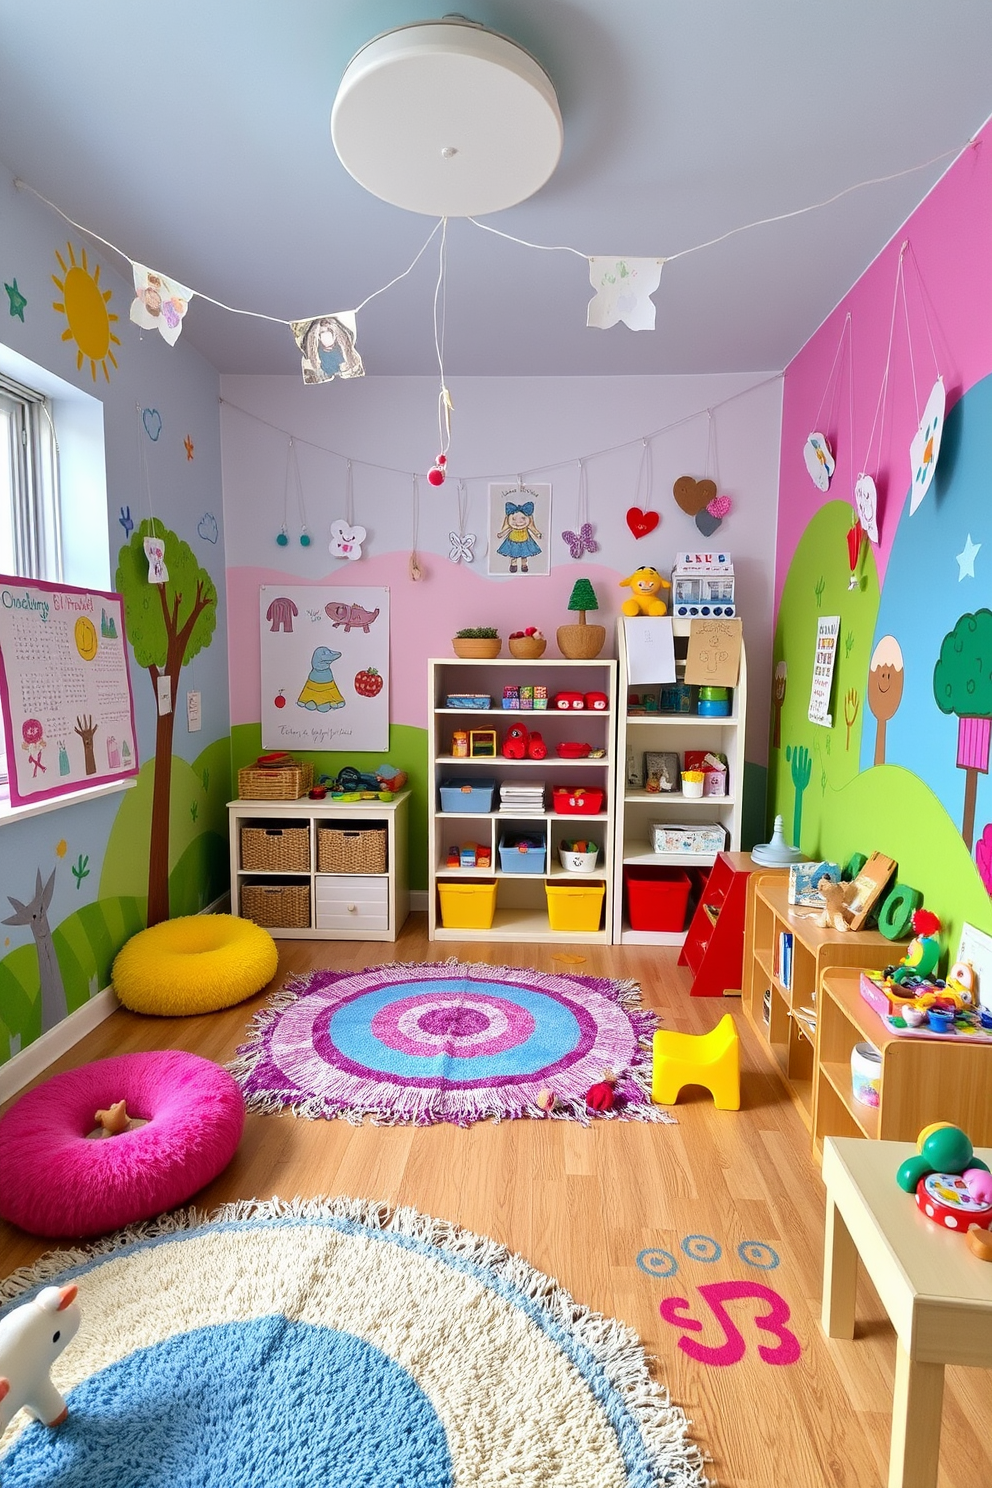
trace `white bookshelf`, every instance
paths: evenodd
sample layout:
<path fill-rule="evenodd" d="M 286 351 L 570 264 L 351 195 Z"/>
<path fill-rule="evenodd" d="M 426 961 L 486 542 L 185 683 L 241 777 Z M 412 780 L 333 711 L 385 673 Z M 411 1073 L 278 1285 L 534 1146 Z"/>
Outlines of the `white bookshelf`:
<path fill-rule="evenodd" d="M 428 661 L 429 773 L 432 807 L 429 813 L 429 934 L 431 939 L 494 942 L 611 943 L 613 932 L 613 884 L 617 663 L 612 660 L 573 661 L 543 658 L 532 662 L 500 657 L 490 660 L 435 658 Z M 445 928 L 440 920 L 439 883 L 497 879 L 497 906 L 492 928 L 474 930 Z M 585 932 L 551 931 L 544 885 L 570 882 L 604 884 L 604 906 L 598 930 Z M 493 778 L 498 783 L 490 811 L 483 813 L 442 811 L 440 792 L 442 782 L 475 780 Z M 525 834 L 545 843 L 543 874 L 503 872 L 498 849 L 503 836 Z M 513 781 L 545 783 L 545 809 L 540 816 L 500 812 L 499 783 Z M 603 792 L 603 809 L 594 815 L 558 815 L 552 809 L 552 787 L 599 787 Z M 545 760 L 507 760 L 500 752 L 508 727 L 516 721 L 541 734 L 549 750 Z M 496 758 L 455 758 L 450 751 L 453 731 L 474 728 L 496 728 Z M 589 836 L 601 849 L 595 871 L 572 875 L 559 865 L 560 842 Z M 548 693 L 548 710 L 502 708 L 504 685 L 545 685 Z M 448 848 L 472 841 L 490 848 L 491 868 L 448 868 Z M 561 692 L 604 693 L 609 701 L 606 710 L 554 710 L 553 697 Z M 606 752 L 600 759 L 562 759 L 555 748 L 564 741 L 583 741 Z M 495 705 L 488 709 L 457 709 L 446 706 L 448 695 L 489 694 Z"/>
<path fill-rule="evenodd" d="M 660 866 L 709 869 L 716 854 L 654 853 L 651 838 L 651 823 L 705 824 L 718 823 L 726 829 L 726 851 L 740 849 L 742 788 L 747 688 L 746 659 L 742 645 L 738 683 L 733 692 L 730 716 L 717 718 L 678 713 L 631 714 L 626 706 L 629 694 L 651 690 L 629 684 L 625 620 L 618 620 L 618 696 L 616 828 L 614 870 L 614 941 L 619 944 L 682 945 L 686 930 L 658 931 L 635 930 L 630 927 L 624 892 L 624 868 L 628 866 Z M 631 751 L 637 758 L 648 751 L 677 753 L 682 763 L 686 748 L 707 750 L 727 757 L 727 795 L 720 797 L 686 798 L 679 792 L 650 793 L 627 783 L 627 760 Z M 689 619 L 672 619 L 677 659 L 684 659 L 690 630 Z"/>

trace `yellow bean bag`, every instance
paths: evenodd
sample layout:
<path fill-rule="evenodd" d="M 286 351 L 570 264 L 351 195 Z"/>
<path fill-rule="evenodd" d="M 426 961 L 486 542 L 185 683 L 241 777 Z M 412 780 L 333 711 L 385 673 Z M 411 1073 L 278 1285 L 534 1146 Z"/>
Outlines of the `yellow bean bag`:
<path fill-rule="evenodd" d="M 114 961 L 112 975 L 114 988 L 123 1005 L 141 1013 L 171 1016 L 187 1016 L 227 1008 L 258 992 L 274 977 L 279 956 L 274 940 L 266 930 L 246 920 L 231 915 L 215 914 L 175 918 L 139 932 L 125 944 Z"/>

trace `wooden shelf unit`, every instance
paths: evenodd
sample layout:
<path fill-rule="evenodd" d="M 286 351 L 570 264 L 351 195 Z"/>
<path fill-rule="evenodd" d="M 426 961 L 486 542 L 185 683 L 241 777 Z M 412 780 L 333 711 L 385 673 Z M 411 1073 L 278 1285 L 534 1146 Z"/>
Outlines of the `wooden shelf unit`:
<path fill-rule="evenodd" d="M 768 1047 L 807 1126 L 813 1125 L 815 1054 L 815 1033 L 798 1013 L 803 1006 L 818 1009 L 818 991 L 824 971 L 835 967 L 875 968 L 898 961 L 904 945 L 891 942 L 876 931 L 839 931 L 819 928 L 814 922 L 815 910 L 788 904 L 788 869 L 756 870 L 748 880 L 745 926 L 743 1010 Z M 792 977 L 789 987 L 782 982 L 778 961 L 779 936 L 783 932 L 793 933 Z M 770 993 L 767 1022 L 764 1015 L 765 992 Z"/>
<path fill-rule="evenodd" d="M 618 697 L 616 852 L 614 875 L 615 943 L 681 946 L 686 938 L 686 926 L 676 930 L 635 930 L 629 925 L 624 888 L 624 867 L 664 866 L 701 869 L 704 877 L 715 861 L 717 854 L 655 854 L 651 840 L 651 822 L 721 824 L 726 832 L 725 849 L 732 852 L 740 850 L 742 786 L 747 688 L 746 656 L 742 644 L 738 683 L 734 689 L 730 716 L 712 717 L 679 713 L 630 714 L 627 710 L 628 693 L 644 689 L 629 681 L 625 619 L 618 619 Z M 627 785 L 627 755 L 655 751 L 678 753 L 681 763 L 686 748 L 708 750 L 725 756 L 728 764 L 727 795 L 687 799 L 679 792 L 652 793 Z M 677 661 L 685 659 L 691 620 L 675 618 L 672 623 Z"/>
<path fill-rule="evenodd" d="M 860 972 L 855 969 L 833 969 L 822 975 L 818 1004 L 813 1112 L 813 1144 L 819 1152 L 827 1135 L 914 1142 L 921 1130 L 933 1121 L 946 1121 L 965 1129 L 975 1146 L 992 1144 L 992 1045 L 905 1037 L 891 1032 L 860 994 Z M 882 1057 L 879 1107 L 862 1105 L 853 1097 L 850 1058 L 854 1046 L 863 1040 L 875 1045 Z"/>
<path fill-rule="evenodd" d="M 616 661 L 606 658 L 583 661 L 547 658 L 530 661 L 501 657 L 489 660 L 434 658 L 428 661 L 429 787 L 433 797 L 429 820 L 429 937 L 433 940 L 496 942 L 611 942 L 613 930 L 612 878 L 615 783 Z M 602 810 L 594 815 L 562 815 L 548 809 L 540 817 L 499 811 L 500 782 L 540 780 L 546 784 L 545 805 L 550 808 L 553 786 L 585 786 L 603 789 Z M 599 929 L 586 932 L 553 932 L 548 919 L 545 884 L 600 881 L 606 887 Z M 474 879 L 497 879 L 497 909 L 490 929 L 451 929 L 441 923 L 438 882 L 465 882 Z M 490 812 L 447 812 L 440 809 L 440 783 L 461 778 L 467 782 L 486 776 L 498 782 Z M 545 842 L 545 870 L 542 874 L 503 872 L 498 848 L 504 834 L 533 836 Z M 497 757 L 452 757 L 451 740 L 454 729 L 469 731 L 480 720 L 497 731 Z M 507 729 L 515 722 L 541 734 L 549 752 L 544 760 L 508 760 L 499 752 Z M 590 836 L 601 847 L 595 871 L 575 875 L 560 867 L 560 842 Z M 548 709 L 502 709 L 504 685 L 546 685 Z M 491 867 L 484 869 L 447 868 L 448 847 L 472 841 L 490 847 Z M 556 710 L 551 705 L 555 693 L 606 693 L 607 709 Z M 600 759 L 563 760 L 556 753 L 557 744 L 579 739 L 606 751 Z M 489 694 L 496 705 L 488 709 L 454 709 L 447 706 L 448 695 Z"/>

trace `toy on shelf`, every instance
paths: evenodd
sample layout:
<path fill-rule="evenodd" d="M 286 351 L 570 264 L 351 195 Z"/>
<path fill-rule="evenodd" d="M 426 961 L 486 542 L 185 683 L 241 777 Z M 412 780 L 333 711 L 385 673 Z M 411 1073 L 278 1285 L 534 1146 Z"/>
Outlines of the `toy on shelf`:
<path fill-rule="evenodd" d="M 667 603 L 657 596 L 662 588 L 671 589 L 671 583 L 654 566 L 642 566 L 618 583 L 620 587 L 629 587 L 632 595 L 622 603 L 621 608 L 623 614 L 629 617 L 644 615 L 653 617 L 664 616 L 667 612 Z"/>
<path fill-rule="evenodd" d="M 733 564 L 728 553 L 700 553 L 678 552 L 672 572 L 672 614 L 677 617 L 733 617 L 735 613 L 734 592 L 735 583 Z"/>
<path fill-rule="evenodd" d="M 495 758 L 497 754 L 497 734 L 495 729 L 469 730 L 469 747 L 470 757 L 477 758 Z"/>
<path fill-rule="evenodd" d="M 502 747 L 502 753 L 505 758 L 515 760 L 522 760 L 527 757 L 527 751 L 530 734 L 526 727 L 521 723 L 514 723 L 509 728 L 504 739 Z"/>
<path fill-rule="evenodd" d="M 546 710 L 548 705 L 548 695 L 547 686 L 542 684 L 534 684 L 533 689 L 533 706 L 534 710 Z"/>
<path fill-rule="evenodd" d="M 509 648 L 511 655 L 518 659 L 535 660 L 542 656 L 547 646 L 547 641 L 539 629 L 532 626 L 524 630 L 511 633 L 508 639 Z"/>
<path fill-rule="evenodd" d="M 588 743 L 580 741 L 563 741 L 557 745 L 556 752 L 559 757 L 567 759 L 574 759 L 587 758 L 591 753 L 591 747 Z"/>
<path fill-rule="evenodd" d="M 554 695 L 552 702 L 553 709 L 562 711 L 575 710 L 582 710 L 586 707 L 584 694 L 577 692 L 561 692 Z"/>
<path fill-rule="evenodd" d="M 606 693 L 595 691 L 591 691 L 584 694 L 584 702 L 586 709 L 593 711 L 606 711 L 609 706 L 609 699 Z"/>
<path fill-rule="evenodd" d="M 37 1420 L 52 1427 L 59 1425 L 68 1416 L 68 1406 L 50 1379 L 51 1366 L 79 1331 L 81 1315 L 77 1299 L 78 1287 L 73 1285 L 45 1287 L 29 1302 L 10 1311 L 0 1321 L 0 1433 L 4 1430 L 22 1407 Z"/>
<path fill-rule="evenodd" d="M 491 869 L 491 848 L 487 845 L 475 843 L 450 846 L 447 850 L 446 865 L 448 869 Z"/>
<path fill-rule="evenodd" d="M 528 758 L 534 760 L 544 760 L 547 756 L 547 746 L 541 734 L 536 732 L 531 732 L 528 742 L 527 749 Z"/>
<path fill-rule="evenodd" d="M 569 611 L 579 613 L 579 623 L 558 627 L 556 637 L 559 648 L 564 658 L 578 660 L 591 660 L 599 656 L 606 641 L 606 630 L 604 626 L 586 624 L 586 612 L 598 610 L 598 602 L 591 582 L 587 579 L 578 579 L 573 587 L 568 606 Z"/>
<path fill-rule="evenodd" d="M 924 1128 L 917 1137 L 917 1154 L 901 1163 L 896 1174 L 896 1183 L 907 1193 L 915 1193 L 917 1205 L 928 1218 L 945 1228 L 965 1232 L 974 1227 L 987 1232 L 992 1224 L 992 1175 L 987 1164 L 975 1156 L 971 1141 L 963 1130 L 948 1123 L 939 1122 Z M 988 1236 L 981 1243 L 982 1250 L 987 1246 Z M 976 1255 L 982 1252 L 973 1245 Z M 992 1259 L 982 1253 L 982 1259 Z"/>
<path fill-rule="evenodd" d="M 520 706 L 520 689 L 519 685 L 513 684 L 508 684 L 503 687 L 502 706 L 504 710 L 519 710 Z"/>
<path fill-rule="evenodd" d="M 920 908 L 912 914 L 912 924 L 914 935 L 900 963 L 891 970 L 891 981 L 898 985 L 910 980 L 921 980 L 931 977 L 936 970 L 940 958 L 941 948 L 937 933 L 940 928 L 940 920 L 933 912 Z"/>
<path fill-rule="evenodd" d="M 491 659 L 499 656 L 502 643 L 497 629 L 493 627 L 469 627 L 458 631 L 452 641 L 452 646 L 456 656 L 465 659 Z"/>
<path fill-rule="evenodd" d="M 855 891 L 855 884 L 847 882 L 835 883 L 824 878 L 819 885 L 819 890 L 825 906 L 814 918 L 814 923 L 821 928 L 829 928 L 839 931 L 848 931 L 851 927 L 851 904 Z"/>

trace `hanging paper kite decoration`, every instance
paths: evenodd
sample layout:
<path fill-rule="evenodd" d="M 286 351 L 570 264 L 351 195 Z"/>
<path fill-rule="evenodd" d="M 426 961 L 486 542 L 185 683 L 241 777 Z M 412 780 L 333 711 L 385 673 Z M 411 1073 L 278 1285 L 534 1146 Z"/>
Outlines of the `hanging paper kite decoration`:
<path fill-rule="evenodd" d="M 877 493 L 875 483 L 872 477 L 862 473 L 857 480 L 855 487 L 855 503 L 858 516 L 865 533 L 872 543 L 878 544 L 877 507 Z"/>
<path fill-rule="evenodd" d="M 622 321 L 632 330 L 655 330 L 656 308 L 650 296 L 658 289 L 664 260 L 660 258 L 623 258 L 599 256 L 590 258 L 590 283 L 597 292 L 587 307 L 587 327 L 607 329 Z"/>
<path fill-rule="evenodd" d="M 336 377 L 351 378 L 364 376 L 364 367 L 356 346 L 357 331 L 355 312 L 343 311 L 314 319 L 291 322 L 291 329 L 302 356 L 302 371 L 304 384 L 316 384 L 326 382 Z"/>
<path fill-rule="evenodd" d="M 814 484 L 820 491 L 825 492 L 829 489 L 830 482 L 835 470 L 835 461 L 827 438 L 821 432 L 811 432 L 808 437 L 804 447 L 804 457 L 807 470 Z"/>
<path fill-rule="evenodd" d="M 143 329 L 158 330 L 170 346 L 174 346 L 182 330 L 182 322 L 194 292 L 173 280 L 152 271 L 140 264 L 133 263 L 135 297 L 130 308 L 130 320 Z"/>
<path fill-rule="evenodd" d="M 910 504 L 910 514 L 914 513 L 926 495 L 934 476 L 940 448 L 945 410 L 945 392 L 943 378 L 939 376 L 932 389 L 918 429 L 911 445 L 910 455 L 912 471 L 912 482 Z"/>
<path fill-rule="evenodd" d="M 856 519 L 848 531 L 847 536 L 848 555 L 850 571 L 849 590 L 855 590 L 858 586 L 857 569 L 864 541 L 866 535 L 860 520 Z"/>

